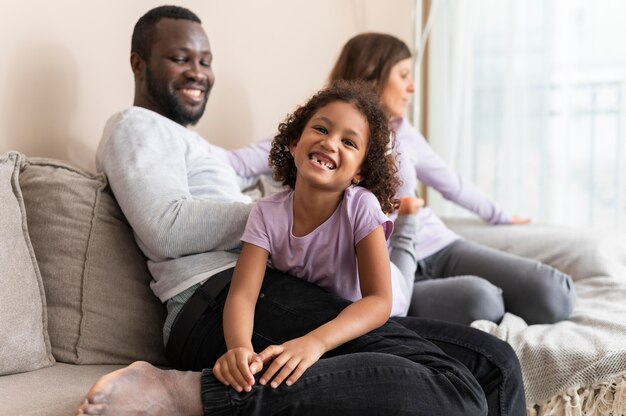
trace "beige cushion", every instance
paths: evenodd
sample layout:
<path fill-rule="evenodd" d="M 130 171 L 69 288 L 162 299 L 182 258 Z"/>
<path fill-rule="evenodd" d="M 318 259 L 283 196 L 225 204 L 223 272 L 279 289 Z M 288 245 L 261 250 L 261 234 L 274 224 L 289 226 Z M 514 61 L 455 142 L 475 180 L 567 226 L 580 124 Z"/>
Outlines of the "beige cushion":
<path fill-rule="evenodd" d="M 162 327 L 165 315 L 165 308 L 152 293 L 149 287 L 150 276 L 146 266 L 146 260 L 136 245 L 132 232 L 109 189 L 104 175 L 93 175 L 56 160 L 32 158 L 23 164 L 20 176 L 20 185 L 23 191 L 31 239 L 39 264 L 48 302 L 49 330 L 53 353 L 57 361 L 82 364 L 124 364 L 141 359 L 157 364 L 166 364 L 162 339 Z"/>
<path fill-rule="evenodd" d="M 68 416 L 73 415 L 90 388 L 100 377 L 122 367 L 118 365 L 76 365 L 57 363 L 50 367 L 22 374 L 18 374 L 0 378 L 0 415 L 5 416 Z"/>
<path fill-rule="evenodd" d="M 22 156 L 14 151 L 0 156 L 0 228 L 1 232 L 0 243 L 0 375 L 29 371 L 52 365 L 54 361 L 47 332 L 46 306 L 42 282 L 28 234 L 23 200 L 18 181 L 19 169 Z"/>

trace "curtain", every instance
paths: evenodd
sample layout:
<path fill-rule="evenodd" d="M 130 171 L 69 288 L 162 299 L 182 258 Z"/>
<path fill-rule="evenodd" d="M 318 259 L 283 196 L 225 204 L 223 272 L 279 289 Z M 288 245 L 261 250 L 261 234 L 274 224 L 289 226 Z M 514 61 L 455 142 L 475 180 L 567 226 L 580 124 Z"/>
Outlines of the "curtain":
<path fill-rule="evenodd" d="M 602 0 L 592 2 L 579 0 L 438 0 L 430 42 L 428 100 L 428 136 L 433 148 L 457 170 L 512 213 L 531 218 L 536 222 L 584 226 L 602 226 L 626 228 L 626 21 L 626 2 Z M 438 193 L 428 190 L 429 204 L 441 215 L 471 215 L 442 199 Z"/>

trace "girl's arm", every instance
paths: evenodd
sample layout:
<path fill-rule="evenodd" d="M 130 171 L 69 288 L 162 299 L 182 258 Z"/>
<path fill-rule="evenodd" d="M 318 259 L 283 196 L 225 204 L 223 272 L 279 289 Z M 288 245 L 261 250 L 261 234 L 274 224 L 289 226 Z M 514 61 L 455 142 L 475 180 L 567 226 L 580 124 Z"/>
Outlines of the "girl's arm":
<path fill-rule="evenodd" d="M 236 266 L 224 308 L 223 325 L 227 351 L 223 356 L 218 359 L 213 369 L 214 375 L 223 383 L 231 386 L 239 392 L 243 390 L 249 391 L 254 383 L 253 373 L 257 372 L 261 369 L 260 361 L 256 357 L 251 341 L 254 319 L 254 311 L 263 280 L 268 256 L 268 252 L 260 247 L 243 242 L 242 250 Z M 255 361 L 259 361 L 259 365 L 254 365 Z"/>
<path fill-rule="evenodd" d="M 281 345 L 270 346 L 258 355 L 265 362 L 273 358 L 273 362 L 262 376 L 260 381 L 263 385 L 272 378 L 271 386 L 276 387 L 287 378 L 286 384 L 291 385 L 314 363 L 326 352 L 381 326 L 388 320 L 391 311 L 392 299 L 390 265 L 383 226 L 379 226 L 356 245 L 362 299 L 350 304 L 335 318 L 302 337 L 289 341 Z"/>

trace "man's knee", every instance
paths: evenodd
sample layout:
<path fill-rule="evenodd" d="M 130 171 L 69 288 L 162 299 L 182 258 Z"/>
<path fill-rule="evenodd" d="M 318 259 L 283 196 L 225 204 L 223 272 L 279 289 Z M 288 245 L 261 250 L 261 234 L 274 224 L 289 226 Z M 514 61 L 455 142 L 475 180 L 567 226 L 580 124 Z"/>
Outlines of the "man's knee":
<path fill-rule="evenodd" d="M 418 316 L 445 320 L 464 324 L 468 324 L 476 320 L 483 319 L 499 322 L 505 313 L 501 289 L 495 286 L 484 279 L 474 276 L 457 276 L 448 278 L 421 281 L 415 284 L 409 312 L 409 316 Z"/>

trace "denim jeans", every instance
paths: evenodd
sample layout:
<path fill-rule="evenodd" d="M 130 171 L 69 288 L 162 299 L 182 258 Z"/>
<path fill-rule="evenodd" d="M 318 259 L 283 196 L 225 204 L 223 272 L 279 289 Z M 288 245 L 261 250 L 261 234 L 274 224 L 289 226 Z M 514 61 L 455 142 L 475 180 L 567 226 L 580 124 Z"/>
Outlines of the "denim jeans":
<path fill-rule="evenodd" d="M 574 309 L 576 297 L 575 288 L 571 277 L 547 265 L 532 259 L 522 257 L 501 251 L 460 238 L 436 253 L 419 261 L 408 315 L 468 324 L 477 319 L 486 319 L 499 323 L 506 310 L 522 318 L 529 324 L 551 323 L 567 319 Z"/>
<path fill-rule="evenodd" d="M 239 393 L 217 381 L 209 369 L 226 349 L 222 329 L 222 309 L 227 294 L 225 290 L 218 297 L 216 307 L 206 311 L 196 324 L 183 350 L 181 360 L 183 369 L 202 370 L 202 397 L 206 414 L 287 415 L 473 415 L 487 415 L 487 396 L 494 407 L 494 414 L 523 415 L 507 405 L 506 388 L 499 388 L 502 381 L 509 372 L 519 383 L 510 383 L 510 390 L 516 407 L 523 409 L 523 390 L 516 359 L 510 364 L 510 370 L 503 371 L 489 357 L 509 356 L 510 349 L 489 335 L 477 331 L 466 340 L 461 332 L 456 342 L 450 343 L 444 340 L 455 339 L 457 327 L 447 323 L 408 319 L 402 324 L 413 325 L 411 330 L 392 320 L 378 329 L 329 351 L 292 386 L 281 385 L 276 389 L 256 383 L 250 393 Z M 303 335 L 335 317 L 349 302 L 301 280 L 273 271 L 267 271 L 256 308 L 252 343 L 256 351 Z M 434 334 L 440 326 L 443 349 L 416 333 L 423 324 Z M 472 372 L 479 374 L 483 384 L 479 384 Z M 484 349 L 486 354 L 476 353 Z M 501 413 L 500 408 L 510 412 Z"/>

